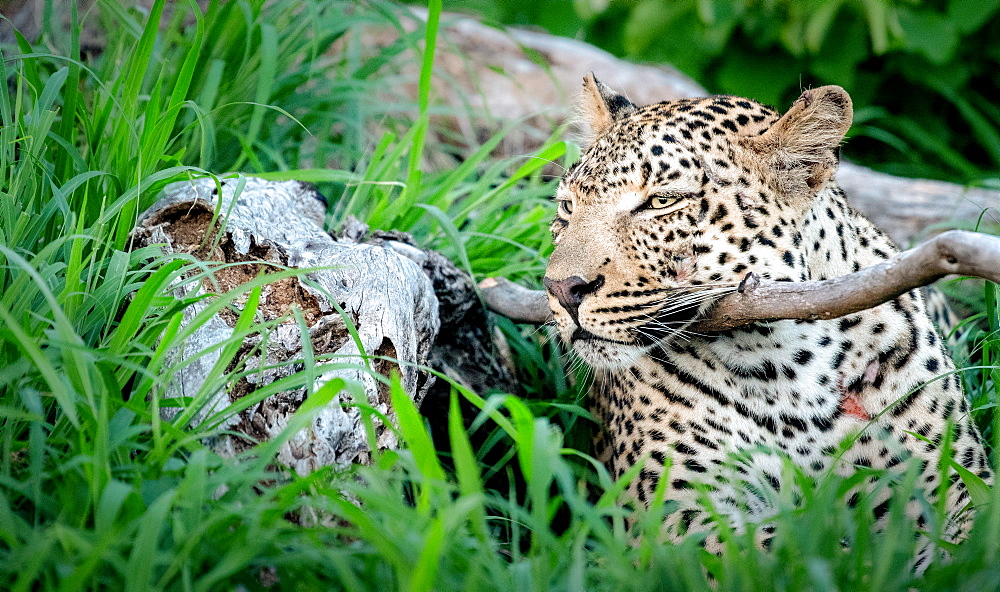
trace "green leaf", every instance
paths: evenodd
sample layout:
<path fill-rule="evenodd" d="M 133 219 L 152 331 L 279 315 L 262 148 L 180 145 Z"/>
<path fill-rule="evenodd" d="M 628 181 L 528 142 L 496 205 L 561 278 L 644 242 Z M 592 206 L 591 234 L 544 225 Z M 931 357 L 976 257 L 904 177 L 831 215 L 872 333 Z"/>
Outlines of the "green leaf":
<path fill-rule="evenodd" d="M 949 464 L 959 475 L 969 492 L 973 505 L 980 508 L 984 508 L 991 502 L 992 494 L 990 486 L 980 477 L 970 471 L 952 458 L 953 459 L 949 459 Z"/>
<path fill-rule="evenodd" d="M 278 52 L 278 46 L 277 33 L 273 25 L 264 22 L 260 27 L 261 45 L 259 49 L 260 53 L 260 67 L 258 73 L 254 107 L 246 135 L 246 145 L 252 147 L 256 144 L 263 124 L 263 119 L 269 102 L 273 94 L 277 66 L 276 59 Z"/>
<path fill-rule="evenodd" d="M 145 592 L 153 588 L 152 583 L 155 569 L 158 563 L 157 558 L 160 552 L 160 537 L 164 528 L 168 523 L 166 517 L 173 503 L 174 489 L 161 493 L 150 506 L 140 520 L 138 529 L 131 548 L 125 574 L 125 587 L 126 591 Z"/>
<path fill-rule="evenodd" d="M 823 3 L 811 16 L 808 20 L 804 31 L 806 48 L 812 53 L 817 53 L 824 44 L 831 26 L 841 7 L 843 0 L 832 0 Z M 838 45 L 841 50 L 850 48 L 849 44 L 843 42 L 839 37 L 840 32 L 838 29 Z"/>
<path fill-rule="evenodd" d="M 35 106 L 35 110 L 39 112 L 52 109 L 57 98 L 58 99 L 69 74 L 69 67 L 63 67 L 54 72 L 47 80 Z"/>
<path fill-rule="evenodd" d="M 37 93 L 42 87 L 41 79 L 38 73 L 38 69 L 33 58 L 29 58 L 25 59 L 24 56 L 32 55 L 33 51 L 31 45 L 21 33 L 15 29 L 14 33 L 17 44 L 22 54 L 22 68 L 23 74 L 30 85 Z"/>
<path fill-rule="evenodd" d="M 862 0 L 863 5 L 867 16 L 872 47 L 873 52 L 877 55 L 881 55 L 887 51 L 889 47 L 888 43 L 889 31 L 889 7 L 881 0 Z"/>
<path fill-rule="evenodd" d="M 359 178 L 356 173 L 345 171 L 330 169 L 294 169 L 285 171 L 245 173 L 246 175 L 273 181 L 290 181 L 292 180 L 310 183 L 343 183 L 345 184 L 359 182 Z"/>
<path fill-rule="evenodd" d="M 441 550 L 445 539 L 444 516 L 438 516 L 431 524 L 430 530 L 426 534 L 423 540 L 423 547 L 413 570 L 409 589 L 415 592 L 419 592 L 435 589 L 434 585 L 441 561 Z"/>
<path fill-rule="evenodd" d="M 448 237 L 451 245 L 457 250 L 457 254 L 464 270 L 473 278 L 474 274 L 465 246 L 465 242 L 449 216 L 435 206 L 422 204 L 417 205 L 431 214 L 438 222 Z"/>
<path fill-rule="evenodd" d="M 953 58 L 960 42 L 953 23 L 945 17 L 931 11 L 902 10 L 899 15 L 899 22 L 905 34 L 908 45 L 926 56 L 929 61 L 935 64 L 945 64 Z"/>
<path fill-rule="evenodd" d="M 950 101 L 961 114 L 971 129 L 979 144 L 996 166 L 1000 166 L 1000 130 L 983 114 L 965 98 L 950 88 L 938 88 L 939 92 Z"/>
<path fill-rule="evenodd" d="M 828 36 L 820 51 L 809 60 L 809 69 L 825 83 L 840 84 L 853 94 L 859 64 L 870 57 L 866 29 L 852 17 L 837 19 L 838 26 L 835 34 Z"/>
<path fill-rule="evenodd" d="M 430 94 L 439 20 L 443 5 L 442 0 L 429 0 L 424 44 L 418 90 L 418 98 L 419 114 L 414 127 L 413 143 L 409 154 L 408 171 L 405 188 L 401 199 L 402 207 L 399 215 L 405 216 L 415 201 L 420 188 L 423 171 L 420 167 L 429 125 Z"/>
<path fill-rule="evenodd" d="M 166 263 L 152 274 L 135 294 L 125 311 L 119 324 L 110 335 L 107 346 L 109 351 L 119 354 L 124 354 L 130 342 L 138 334 L 142 323 L 152 311 L 152 305 L 153 299 L 160 296 L 165 292 L 169 282 L 174 278 L 177 271 L 183 265 L 183 261 L 177 259 Z"/>
<path fill-rule="evenodd" d="M 464 424 L 457 393 L 452 391 L 450 398 L 448 425 L 452 454 L 461 493 L 465 495 L 479 495 L 483 493 L 479 467 L 467 433 Z M 482 527 L 481 523 L 475 526 Z"/>
<path fill-rule="evenodd" d="M 796 60 L 783 54 L 754 54 L 747 52 L 734 52 L 724 56 L 717 72 L 717 78 L 722 92 L 752 98 L 766 104 L 783 108 L 784 96 L 797 87 L 799 83 L 799 73 Z M 768 76 L 761 76 L 760 72 L 769 72 Z"/>
<path fill-rule="evenodd" d="M 663 2 L 659 0 L 646 0 L 637 4 L 631 11 L 622 30 L 626 57 L 637 58 L 647 61 L 667 62 L 693 77 L 700 79 L 704 71 L 724 50 L 732 35 L 738 20 L 732 17 L 734 10 L 729 7 L 729 3 L 717 3 L 713 5 L 714 24 L 706 24 L 698 14 L 697 6 L 692 2 Z"/>
<path fill-rule="evenodd" d="M 400 433 L 412 452 L 418 468 L 425 478 L 442 481 L 446 478 L 441 466 L 432 440 L 424 424 L 424 419 L 417 410 L 412 400 L 401 385 L 398 374 L 394 374 L 390 379 L 390 393 L 392 405 L 397 417 Z"/>
<path fill-rule="evenodd" d="M 950 0 L 947 4 L 947 18 L 954 26 L 958 33 L 965 35 L 975 32 L 991 19 L 1000 7 L 1000 0 Z"/>

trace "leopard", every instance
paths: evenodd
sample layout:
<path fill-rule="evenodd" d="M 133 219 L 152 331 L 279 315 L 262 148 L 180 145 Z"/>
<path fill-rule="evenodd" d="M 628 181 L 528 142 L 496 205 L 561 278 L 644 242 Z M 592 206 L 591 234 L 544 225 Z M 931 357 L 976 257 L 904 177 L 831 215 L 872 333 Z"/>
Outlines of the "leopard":
<path fill-rule="evenodd" d="M 627 489 L 630 500 L 649 506 L 662 478 L 667 480 L 660 496 L 676 504 L 663 523 L 665 536 L 676 538 L 710 529 L 715 515 L 725 516 L 737 529 L 761 523 L 761 545 L 771 541 L 777 494 L 792 487 L 788 463 L 811 478 L 834 474 L 846 478 L 860 471 L 898 473 L 916 465 L 917 491 L 933 502 L 943 490 L 950 540 L 960 540 L 971 526 L 970 493 L 962 478 L 941 470 L 943 461 L 953 461 L 990 484 L 993 473 L 959 375 L 918 289 L 869 309 L 830 320 L 766 320 L 711 333 L 695 330 L 719 299 L 738 290 L 749 272 L 776 283 L 834 279 L 889 260 L 899 249 L 884 233 L 850 206 L 835 177 L 842 143 L 854 117 L 851 97 L 838 85 L 806 89 L 784 114 L 752 99 L 722 94 L 638 106 L 591 75 L 585 76 L 577 110 L 589 134 L 582 142 L 580 159 L 563 174 L 555 194 L 558 210 L 550 226 L 554 245 L 543 280 L 559 338 L 593 372 L 587 395 L 591 411 L 602 427 L 594 442 L 594 453 L 617 479 L 638 463 L 642 467 Z M 866 494 L 876 521 L 886 521 L 892 491 L 854 489 L 850 504 Z M 927 506 L 912 499 L 905 511 L 920 529 L 928 526 Z"/>

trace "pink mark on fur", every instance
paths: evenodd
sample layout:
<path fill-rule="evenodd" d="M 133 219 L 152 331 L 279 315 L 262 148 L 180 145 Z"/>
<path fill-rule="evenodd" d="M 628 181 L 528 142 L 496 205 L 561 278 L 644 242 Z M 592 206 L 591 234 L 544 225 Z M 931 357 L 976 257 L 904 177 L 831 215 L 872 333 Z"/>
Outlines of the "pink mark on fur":
<path fill-rule="evenodd" d="M 863 405 L 859 396 L 857 393 L 847 391 L 843 385 L 843 375 L 838 382 L 841 393 L 840 409 L 844 414 L 863 421 L 869 421 L 871 416 Z M 880 368 L 879 359 L 874 359 L 867 365 L 861 378 L 862 385 L 869 385 L 874 383 L 878 377 Z"/>
<path fill-rule="evenodd" d="M 674 265 L 674 268 L 677 274 L 675 279 L 679 282 L 684 282 L 689 280 L 693 276 L 696 269 L 696 264 L 693 256 L 689 256 Z"/>
<path fill-rule="evenodd" d="M 878 359 L 874 359 L 867 366 L 863 375 L 862 380 L 864 384 L 873 384 L 878 376 L 880 365 Z"/>
<path fill-rule="evenodd" d="M 844 414 L 858 419 L 864 421 L 869 421 L 871 417 L 862 405 L 857 395 L 853 393 L 843 393 L 840 405 L 841 410 Z"/>

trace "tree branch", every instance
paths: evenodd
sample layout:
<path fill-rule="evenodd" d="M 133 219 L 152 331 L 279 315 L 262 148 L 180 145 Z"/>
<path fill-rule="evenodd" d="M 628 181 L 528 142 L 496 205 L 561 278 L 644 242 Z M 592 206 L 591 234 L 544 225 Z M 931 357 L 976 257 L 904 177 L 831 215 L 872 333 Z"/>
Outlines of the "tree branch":
<path fill-rule="evenodd" d="M 796 282 L 777 282 L 762 280 L 755 274 L 749 274 L 741 284 L 740 291 L 721 298 L 709 315 L 690 329 L 697 331 L 722 331 L 765 320 L 800 319 L 832 319 L 877 306 L 913 289 L 929 284 L 947 275 L 954 274 L 981 277 L 1000 284 L 1000 237 L 964 231 L 949 231 L 883 262 L 846 276 L 820 281 Z M 488 308 L 519 322 L 541 324 L 552 319 L 544 291 L 524 288 L 502 278 L 488 278 L 479 284 Z"/>
<path fill-rule="evenodd" d="M 533 290 L 519 285 L 505 278 L 489 278 L 483 280 L 478 284 L 485 304 L 492 311 L 507 317 L 516 322 L 532 324 L 544 324 L 553 320 L 552 314 L 548 304 L 548 299 L 544 290 Z"/>

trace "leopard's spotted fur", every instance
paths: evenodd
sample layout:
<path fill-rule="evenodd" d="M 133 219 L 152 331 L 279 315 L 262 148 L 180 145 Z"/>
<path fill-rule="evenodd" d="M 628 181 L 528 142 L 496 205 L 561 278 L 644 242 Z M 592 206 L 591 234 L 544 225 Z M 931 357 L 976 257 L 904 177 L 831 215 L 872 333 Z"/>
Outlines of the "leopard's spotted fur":
<path fill-rule="evenodd" d="M 545 278 L 559 333 L 596 371 L 591 406 L 606 428 L 596 443 L 598 453 L 618 475 L 642 458 L 649 458 L 630 493 L 641 502 L 648 501 L 668 459 L 672 459 L 668 494 L 682 509 L 669 515 L 666 529 L 675 535 L 703 527 L 707 520 L 692 483 L 707 483 L 714 506 L 737 521 L 764 519 L 773 508 L 771 493 L 789 485 L 782 482 L 782 455 L 812 475 L 853 473 L 858 466 L 900 470 L 913 462 L 921 465 L 920 487 L 932 498 L 941 478 L 939 446 L 950 423 L 954 425 L 952 448 L 955 460 L 987 481 L 992 476 L 958 376 L 944 375 L 954 368 L 916 290 L 873 309 L 830 321 L 775 321 L 706 336 L 685 331 L 720 295 L 732 291 L 749 270 L 777 281 L 805 281 L 841 276 L 882 261 L 897 251 L 887 237 L 849 207 L 834 179 L 840 143 L 853 115 L 849 96 L 838 86 L 807 90 L 784 117 L 755 101 L 731 96 L 716 96 L 637 107 L 590 76 L 585 80 L 582 109 L 596 136 L 578 163 L 567 172 L 558 189 L 559 213 L 551 225 L 556 245 Z M 954 479 L 946 493 L 950 517 L 957 517 L 970 499 L 961 479 Z M 872 503 L 880 517 L 889 506 L 884 489 Z M 858 438 L 839 458 L 834 451 L 852 435 Z M 951 528 L 956 535 L 968 521 L 959 518 Z"/>

